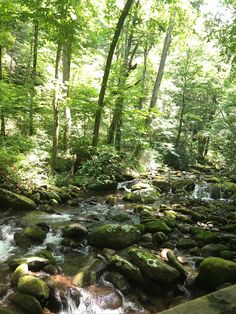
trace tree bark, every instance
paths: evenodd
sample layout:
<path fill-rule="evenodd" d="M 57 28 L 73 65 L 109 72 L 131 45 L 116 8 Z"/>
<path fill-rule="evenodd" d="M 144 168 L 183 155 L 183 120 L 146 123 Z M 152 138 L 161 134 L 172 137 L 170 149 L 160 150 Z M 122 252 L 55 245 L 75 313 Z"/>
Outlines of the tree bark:
<path fill-rule="evenodd" d="M 127 1 L 122 11 L 115 30 L 111 44 L 109 49 L 108 56 L 106 62 L 105 68 L 98 100 L 98 107 L 96 111 L 95 118 L 94 128 L 93 133 L 93 137 L 92 146 L 97 147 L 99 136 L 99 131 L 101 122 L 102 110 L 104 106 L 104 99 L 108 81 L 110 71 L 113 57 L 115 49 L 116 46 L 122 29 L 124 24 L 124 22 L 134 1 L 135 0 L 127 0 Z"/>
<path fill-rule="evenodd" d="M 143 55 L 143 69 L 141 81 L 141 96 L 139 102 L 139 107 L 137 107 L 141 110 L 142 109 L 146 99 L 146 84 L 147 66 L 147 60 L 149 51 L 150 51 L 147 46 L 147 43 L 146 43 L 144 48 Z"/>
<path fill-rule="evenodd" d="M 186 104 L 185 99 L 185 92 L 183 92 L 182 95 L 182 102 L 181 106 L 180 119 L 178 130 L 177 138 L 176 139 L 175 148 L 178 148 L 179 146 L 180 139 L 182 131 L 183 121 L 184 113 Z"/>
<path fill-rule="evenodd" d="M 0 132 L 1 136 L 5 137 L 6 136 L 5 123 L 5 117 L 3 108 L 1 108 L 0 113 L 1 128 Z M 0 81 L 4 80 L 3 79 L 3 66 L 2 62 L 3 54 L 2 47 L 0 44 Z M 3 104 L 2 105 L 3 107 Z"/>
<path fill-rule="evenodd" d="M 29 117 L 29 136 L 32 136 L 34 133 L 34 125 L 33 121 L 34 107 L 35 85 L 36 81 L 37 67 L 38 47 L 38 43 L 39 27 L 38 21 L 35 21 L 34 24 L 34 34 L 33 53 L 33 61 L 31 79 L 31 87 L 30 98 Z"/>
<path fill-rule="evenodd" d="M 58 105 L 59 99 L 59 80 L 58 82 L 59 74 L 59 68 L 61 56 L 61 52 L 62 46 L 60 43 L 58 43 L 55 66 L 55 77 L 54 81 L 53 98 L 52 102 L 53 116 L 53 137 L 52 142 L 51 163 L 51 169 L 54 170 L 57 153 L 58 144 L 59 132 L 59 109 Z"/>
<path fill-rule="evenodd" d="M 63 96 L 65 104 L 65 111 L 64 109 L 65 116 L 64 133 L 63 137 L 64 147 L 65 152 L 68 152 L 70 147 L 71 122 L 71 112 L 70 108 L 67 103 L 67 102 L 69 95 L 69 87 L 70 75 L 71 61 L 72 41 L 73 37 L 72 35 L 68 35 L 63 46 L 62 62 L 63 64 Z"/>
<path fill-rule="evenodd" d="M 157 74 L 151 99 L 149 107 L 149 114 L 147 119 L 147 123 L 150 124 L 151 122 L 151 110 L 156 106 L 158 95 L 160 88 L 164 72 L 165 65 L 168 54 L 169 49 L 171 41 L 171 35 L 174 27 L 174 23 L 170 23 L 166 34 L 164 43 L 162 51 L 161 58 Z"/>

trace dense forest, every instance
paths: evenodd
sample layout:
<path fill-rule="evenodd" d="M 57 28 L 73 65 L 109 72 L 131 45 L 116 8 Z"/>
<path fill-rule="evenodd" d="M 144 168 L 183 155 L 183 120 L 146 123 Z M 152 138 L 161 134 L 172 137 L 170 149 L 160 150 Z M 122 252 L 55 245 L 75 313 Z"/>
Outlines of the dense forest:
<path fill-rule="evenodd" d="M 177 169 L 188 169 L 189 165 L 200 163 L 211 163 L 233 175 L 236 171 L 234 162 L 235 150 L 235 27 L 234 22 L 235 2 L 227 0 L 217 4 L 204 5 L 202 1 L 128 1 L 123 8 L 123 2 L 111 1 L 61 1 L 0 0 L 0 23 L 1 27 L 0 46 L 0 96 L 1 128 L 0 175 L 2 183 L 8 181 L 23 185 L 61 184 L 70 176 L 72 181 L 85 185 L 110 179 L 123 167 L 145 170 L 153 167 L 153 163 L 166 164 Z"/>
<path fill-rule="evenodd" d="M 168 313 L 217 314 L 236 313 L 236 162 L 236 0 L 0 0 L 0 273 L 0 314 L 141 314 Z"/>

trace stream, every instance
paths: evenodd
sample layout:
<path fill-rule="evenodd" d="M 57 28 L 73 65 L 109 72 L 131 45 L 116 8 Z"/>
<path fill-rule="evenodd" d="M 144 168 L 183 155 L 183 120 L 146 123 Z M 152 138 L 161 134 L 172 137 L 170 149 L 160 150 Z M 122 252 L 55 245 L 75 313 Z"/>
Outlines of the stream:
<path fill-rule="evenodd" d="M 125 203 L 122 196 L 131 192 L 132 186 L 140 182 L 136 180 L 119 183 L 117 193 L 112 196 L 115 200 L 115 204 L 108 204 L 103 197 L 95 197 L 81 202 L 76 206 L 61 205 L 54 208 L 54 213 L 49 213 L 39 210 L 31 212 L 4 212 L 0 219 L 0 271 L 9 259 L 17 257 L 37 256 L 37 252 L 44 250 L 50 250 L 64 278 L 73 278 L 79 270 L 96 257 L 104 259 L 103 250 L 98 250 L 89 244 L 86 236 L 76 247 L 63 245 L 63 238 L 62 229 L 74 223 L 84 224 L 91 231 L 107 223 L 114 223 L 114 219 L 122 213 L 130 225 L 143 223 L 142 216 L 132 203 Z M 191 279 L 187 279 L 168 292 L 165 296 L 153 296 L 133 285 L 127 294 L 122 292 L 104 277 L 100 277 L 95 283 L 78 289 L 80 297 L 76 299 L 68 293 L 66 304 L 61 301 L 61 306 L 59 314 L 108 314 L 157 313 L 169 307 L 170 303 L 174 305 L 198 296 L 198 292 L 191 289 Z M 201 228 L 208 231 L 215 232 L 222 238 L 221 243 L 225 244 L 216 218 L 216 222 L 212 221 L 221 211 L 222 204 L 230 204 L 229 200 L 223 198 L 221 191 L 212 190 L 209 184 L 203 181 L 196 184 L 194 188 L 181 203 L 194 202 L 191 211 L 184 210 L 177 204 L 173 204 L 172 193 L 167 192 L 162 200 L 166 205 L 157 202 L 152 205 L 146 205 L 151 208 L 157 206 L 159 218 L 164 219 L 168 214 L 173 215 L 173 209 L 179 215 L 180 221 L 177 229 L 171 232 L 168 240 L 162 248 L 169 247 L 188 268 L 195 272 L 198 261 L 202 260 L 203 245 L 198 248 L 191 244 L 191 228 Z M 14 233 L 23 230 L 26 225 L 47 224 L 50 228 L 43 243 L 33 245 L 25 249 L 17 246 L 14 240 Z M 206 213 L 208 207 L 216 206 L 216 212 L 219 208 L 218 214 L 211 215 L 211 219 L 197 219 L 192 216 L 195 222 L 189 220 L 196 206 L 200 201 L 199 214 L 205 209 Z M 141 246 L 155 250 L 161 257 L 164 251 L 160 248 L 156 249 L 143 237 Z M 121 301 L 119 305 L 109 308 L 109 304 L 114 302 L 114 296 Z M 149 232 L 145 238 L 152 236 Z M 189 244 L 183 242 L 189 239 Z M 168 210 L 162 206 L 169 206 Z M 4 298 L 0 302 L 4 302 Z"/>

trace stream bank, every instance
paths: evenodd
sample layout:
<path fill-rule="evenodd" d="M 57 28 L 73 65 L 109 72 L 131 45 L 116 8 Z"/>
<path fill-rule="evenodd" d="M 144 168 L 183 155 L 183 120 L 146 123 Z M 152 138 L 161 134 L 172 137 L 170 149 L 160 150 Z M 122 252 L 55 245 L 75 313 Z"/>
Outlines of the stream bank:
<path fill-rule="evenodd" d="M 197 172 L 160 171 L 133 180 L 129 180 L 118 185 L 119 190 L 103 195 L 92 193 L 85 195 L 76 187 L 68 187 L 57 193 L 42 187 L 28 194 L 34 203 L 23 198 L 17 199 L 17 195 L 12 195 L 5 198 L 1 219 L 1 240 L 0 244 L 1 260 L 0 270 L 2 279 L 0 285 L 1 304 L 0 313 L 61 313 L 157 313 L 176 305 L 236 282 L 236 219 L 233 193 L 229 188 L 233 183 L 227 184 L 228 189 L 223 189 L 216 178 L 211 173 L 203 175 Z"/>

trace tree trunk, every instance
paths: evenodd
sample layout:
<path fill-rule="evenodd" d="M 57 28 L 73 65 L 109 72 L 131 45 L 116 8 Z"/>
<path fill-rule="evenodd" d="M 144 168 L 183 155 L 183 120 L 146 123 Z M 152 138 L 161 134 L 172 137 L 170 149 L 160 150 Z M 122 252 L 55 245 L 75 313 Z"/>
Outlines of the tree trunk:
<path fill-rule="evenodd" d="M 162 51 L 161 58 L 157 75 L 155 82 L 153 91 L 149 107 L 149 115 L 147 119 L 147 123 L 150 124 L 151 122 L 151 110 L 156 106 L 158 95 L 160 88 L 163 75 L 166 61 L 168 54 L 169 49 L 171 41 L 171 35 L 174 27 L 174 23 L 171 23 L 169 27 L 168 28 L 165 39 Z"/>
<path fill-rule="evenodd" d="M 5 137 L 6 133 L 5 128 L 5 117 L 3 107 L 2 107 L 0 111 L 0 118 L 1 124 L 1 128 L 0 132 L 1 136 Z M 3 80 L 3 67 L 2 60 L 3 56 L 2 47 L 0 44 L 0 81 Z M 2 104 L 1 104 L 2 106 L 4 105 Z"/>
<path fill-rule="evenodd" d="M 185 104 L 185 94 L 183 91 L 182 98 L 182 102 L 180 116 L 180 120 L 179 125 L 178 132 L 175 145 L 175 148 L 178 148 L 179 146 L 180 139 L 182 131 L 183 121 L 184 114 L 186 102 Z"/>
<path fill-rule="evenodd" d="M 127 16 L 132 5 L 134 1 L 135 0 L 127 0 L 127 1 L 122 11 L 115 30 L 111 44 L 109 49 L 108 56 L 106 62 L 103 78 L 99 95 L 98 103 L 98 107 L 96 111 L 95 118 L 94 128 L 93 133 L 93 137 L 92 146 L 97 147 L 99 136 L 100 123 L 101 123 L 102 110 L 104 106 L 104 99 L 108 81 L 110 71 L 113 57 L 116 45 L 123 27 L 125 19 Z"/>
<path fill-rule="evenodd" d="M 147 46 L 147 43 L 146 43 L 144 48 L 143 55 L 143 69 L 141 81 L 141 96 L 139 102 L 139 107 L 140 111 L 142 109 L 146 99 L 146 84 L 147 66 L 147 60 L 149 51 L 150 51 Z"/>
<path fill-rule="evenodd" d="M 73 37 L 68 35 L 63 46 L 63 52 L 62 56 L 63 66 L 63 96 L 65 104 L 65 111 L 64 109 L 65 116 L 64 133 L 63 137 L 64 147 L 65 152 L 68 152 L 70 147 L 70 143 L 71 125 L 71 112 L 70 108 L 67 103 L 67 102 L 69 95 L 69 86 L 70 76 L 71 60 L 72 40 Z"/>
<path fill-rule="evenodd" d="M 52 102 L 53 116 L 53 138 L 52 143 L 51 162 L 51 169 L 53 170 L 55 166 L 56 157 L 57 155 L 58 142 L 59 134 L 59 110 L 58 106 L 59 96 L 59 83 L 58 79 L 59 75 L 59 66 L 60 62 L 62 45 L 58 43 L 55 66 L 55 77 L 54 81 L 53 98 Z"/>
<path fill-rule="evenodd" d="M 33 62 L 31 78 L 31 87 L 30 98 L 29 117 L 29 136 L 32 136 L 34 133 L 33 117 L 34 109 L 34 104 L 35 88 L 36 78 L 37 68 L 37 64 L 38 46 L 38 42 L 39 26 L 38 21 L 35 21 L 34 26 L 34 34 L 33 53 Z"/>

